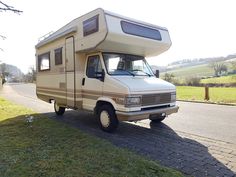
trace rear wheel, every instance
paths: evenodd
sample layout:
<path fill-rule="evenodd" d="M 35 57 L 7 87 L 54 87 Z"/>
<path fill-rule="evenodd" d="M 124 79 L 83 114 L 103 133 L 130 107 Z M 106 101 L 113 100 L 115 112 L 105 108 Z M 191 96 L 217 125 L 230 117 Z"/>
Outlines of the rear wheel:
<path fill-rule="evenodd" d="M 159 123 L 163 121 L 166 117 L 165 113 L 164 115 L 160 114 L 149 118 L 152 122 L 157 123 Z"/>
<path fill-rule="evenodd" d="M 118 126 L 119 122 L 117 118 L 114 110 L 112 106 L 108 105 L 103 105 L 99 108 L 98 113 L 98 118 L 99 124 L 102 130 L 106 132 L 113 132 Z"/>
<path fill-rule="evenodd" d="M 54 110 L 57 115 L 63 115 L 65 111 L 65 107 L 62 107 L 57 104 L 55 100 L 54 105 Z"/>

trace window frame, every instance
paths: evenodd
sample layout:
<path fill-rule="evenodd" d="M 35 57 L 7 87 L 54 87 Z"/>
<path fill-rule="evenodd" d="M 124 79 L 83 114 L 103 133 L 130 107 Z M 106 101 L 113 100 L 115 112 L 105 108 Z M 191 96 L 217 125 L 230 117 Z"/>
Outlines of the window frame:
<path fill-rule="evenodd" d="M 102 68 L 103 70 L 102 63 L 100 55 L 91 55 L 87 57 L 87 63 L 86 70 L 86 74 L 87 78 L 93 79 L 97 79 L 96 76 L 92 77 L 91 78 L 88 74 L 89 62 L 90 58 L 97 57 L 98 61 L 99 60 L 101 66 L 101 70 Z M 97 65 L 97 67 L 96 70 L 98 67 Z"/>
<path fill-rule="evenodd" d="M 85 37 L 90 35 L 99 31 L 99 15 L 96 15 L 84 21 L 83 22 L 83 36 Z M 93 28 L 89 30 L 87 29 L 86 28 L 86 27 L 89 28 L 85 25 L 87 25 L 92 22 L 93 22 L 94 19 L 95 21 L 95 26 L 93 26 Z"/>
<path fill-rule="evenodd" d="M 51 68 L 51 62 L 50 51 L 48 52 L 43 53 L 39 55 L 38 56 L 38 71 L 40 72 L 49 71 Z M 41 65 L 42 59 L 44 55 L 48 55 L 48 59 L 49 65 L 48 69 L 41 69 Z"/>
<path fill-rule="evenodd" d="M 110 52 L 102 52 L 102 56 L 104 64 L 105 69 L 107 74 L 111 76 L 130 76 L 130 75 L 114 74 L 110 73 L 107 67 L 106 59 L 105 59 L 104 55 L 108 54 L 109 56 L 109 54 L 120 55 L 127 55 L 139 58 L 143 60 L 147 67 L 150 73 L 149 73 L 151 77 L 155 76 L 149 64 L 146 60 L 145 57 L 138 55 L 128 54 L 124 53 Z M 139 75 L 137 76 L 142 76 L 140 75 Z"/>
<path fill-rule="evenodd" d="M 150 39 L 160 41 L 162 41 L 162 37 L 160 31 L 157 29 L 146 26 L 145 26 L 138 24 L 122 20 L 120 22 L 121 27 L 123 32 L 127 34 L 141 37 Z M 127 26 L 127 25 L 131 26 L 133 29 L 133 30 L 129 30 Z M 138 31 L 143 31 L 146 30 L 146 35 L 145 33 L 141 33 Z M 157 36 L 153 35 L 154 32 L 157 33 Z M 136 28 L 136 32 L 134 29 Z M 152 31 L 152 35 L 150 35 L 151 33 Z"/>
<path fill-rule="evenodd" d="M 54 57 L 55 65 L 62 65 L 63 63 L 63 50 L 62 52 L 63 47 L 61 47 L 54 50 Z M 60 54 L 60 59 L 59 57 L 60 60 L 57 59 L 56 56 L 57 52 L 58 53 Z M 61 62 L 58 62 L 59 60 Z"/>

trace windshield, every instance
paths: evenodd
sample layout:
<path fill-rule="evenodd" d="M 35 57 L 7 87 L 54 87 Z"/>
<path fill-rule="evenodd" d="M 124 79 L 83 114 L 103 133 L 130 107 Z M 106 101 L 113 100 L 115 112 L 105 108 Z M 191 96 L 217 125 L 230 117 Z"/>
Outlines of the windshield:
<path fill-rule="evenodd" d="M 126 54 L 119 54 L 107 53 L 103 53 L 103 56 L 105 64 L 108 74 L 113 75 L 123 75 L 142 76 L 153 76 L 153 73 L 151 69 L 143 57 L 139 56 L 132 55 Z"/>

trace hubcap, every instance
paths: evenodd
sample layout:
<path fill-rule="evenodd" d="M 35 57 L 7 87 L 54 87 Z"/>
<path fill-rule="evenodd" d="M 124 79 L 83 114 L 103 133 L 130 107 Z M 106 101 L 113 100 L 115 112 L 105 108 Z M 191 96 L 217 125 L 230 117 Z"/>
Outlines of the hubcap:
<path fill-rule="evenodd" d="M 100 115 L 100 120 L 103 127 L 108 127 L 110 123 L 109 114 L 108 115 L 107 111 L 102 111 Z"/>

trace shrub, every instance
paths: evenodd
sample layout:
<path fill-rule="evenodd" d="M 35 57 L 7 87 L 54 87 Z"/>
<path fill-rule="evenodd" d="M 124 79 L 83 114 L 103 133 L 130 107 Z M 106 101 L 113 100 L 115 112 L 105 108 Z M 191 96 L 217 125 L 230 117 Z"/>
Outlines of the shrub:
<path fill-rule="evenodd" d="M 200 82 L 201 78 L 197 77 L 189 77 L 185 79 L 185 84 L 188 86 L 200 86 L 201 85 Z"/>

